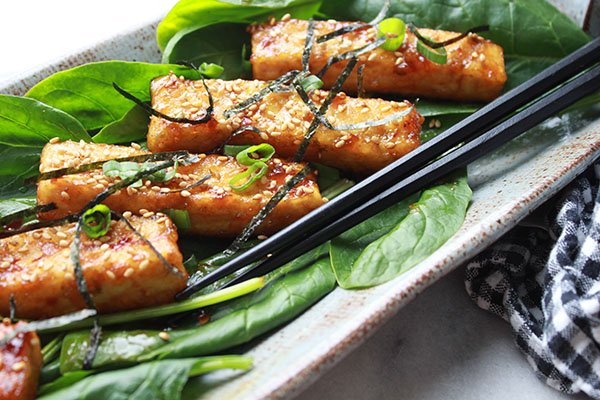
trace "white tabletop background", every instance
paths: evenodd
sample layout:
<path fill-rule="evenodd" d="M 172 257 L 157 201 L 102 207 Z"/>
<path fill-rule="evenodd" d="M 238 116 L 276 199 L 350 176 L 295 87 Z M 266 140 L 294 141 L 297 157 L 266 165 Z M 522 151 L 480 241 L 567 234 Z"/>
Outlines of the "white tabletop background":
<path fill-rule="evenodd" d="M 538 381 L 524 358 L 513 343 L 509 327 L 504 321 L 477 308 L 468 298 L 462 282 L 463 269 L 459 268 L 420 295 L 365 343 L 323 376 L 298 397 L 303 400 L 322 399 L 342 400 L 367 399 L 560 399 L 586 398 L 582 396 L 573 397 L 562 395 Z M 166 13 L 176 1 L 172 0 L 105 0 L 98 2 L 71 0 L 38 1 L 20 0 L 11 2 L 2 1 L 0 23 L 0 42 L 2 46 L 2 56 L 0 64 L 0 82 L 24 71 L 36 69 L 40 66 L 114 35 L 122 30 L 140 26 Z"/>

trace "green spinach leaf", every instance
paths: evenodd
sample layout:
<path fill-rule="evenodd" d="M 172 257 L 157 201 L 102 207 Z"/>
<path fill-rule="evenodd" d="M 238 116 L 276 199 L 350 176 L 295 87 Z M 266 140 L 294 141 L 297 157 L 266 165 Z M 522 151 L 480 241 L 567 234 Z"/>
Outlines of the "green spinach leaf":
<path fill-rule="evenodd" d="M 149 122 L 149 114 L 141 107 L 137 105 L 131 109 L 120 119 L 108 124 L 97 133 L 92 139 L 95 143 L 122 144 L 133 142 L 146 140 Z"/>
<path fill-rule="evenodd" d="M 348 288 L 363 288 L 377 285 L 393 279 L 430 255 L 456 233 L 463 223 L 472 192 L 467 183 L 466 175 L 455 177 L 448 183 L 437 185 L 424 191 L 420 197 L 419 201 L 410 206 L 407 215 L 388 233 L 371 242 L 360 254 L 352 264 L 338 263 L 333 265 L 341 287 Z M 352 261 L 353 253 L 346 255 L 338 255 L 331 260 L 340 261 Z"/>
<path fill-rule="evenodd" d="M 36 84 L 26 95 L 64 111 L 77 118 L 87 130 L 95 130 L 122 119 L 133 107 L 133 103 L 119 94 L 113 87 L 113 82 L 143 101 L 150 101 L 150 83 L 153 78 L 172 72 L 193 79 L 198 78 L 198 74 L 195 70 L 179 65 L 116 61 L 105 61 L 86 64 L 67 70 L 56 73 Z"/>
<path fill-rule="evenodd" d="M 60 388 L 39 398 L 47 400 L 54 399 L 66 400 L 75 399 L 79 400 L 94 399 L 116 399 L 143 400 L 151 399 L 164 400 L 177 400 L 181 398 L 181 393 L 185 384 L 190 376 L 195 376 L 219 369 L 239 369 L 244 370 L 251 367 L 251 359 L 243 356 L 220 356 L 191 359 L 165 360 L 149 362 L 133 367 L 116 371 L 111 371 L 85 377 L 80 374 L 70 375 L 70 379 L 84 378 L 76 383 L 66 387 L 56 386 Z"/>

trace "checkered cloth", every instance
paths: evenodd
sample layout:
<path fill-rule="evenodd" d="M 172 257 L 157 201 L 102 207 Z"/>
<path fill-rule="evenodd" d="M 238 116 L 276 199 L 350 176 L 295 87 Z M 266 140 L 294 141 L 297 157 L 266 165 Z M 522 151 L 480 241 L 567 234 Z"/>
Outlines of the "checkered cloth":
<path fill-rule="evenodd" d="M 568 393 L 583 392 L 596 399 L 600 399 L 600 195 L 598 189 L 600 185 L 600 162 L 598 162 L 541 209 L 537 211 L 527 224 L 519 225 L 467 265 L 465 282 L 467 291 L 477 305 L 500 316 L 511 324 L 517 345 L 522 351 L 540 379 L 556 389 Z"/>

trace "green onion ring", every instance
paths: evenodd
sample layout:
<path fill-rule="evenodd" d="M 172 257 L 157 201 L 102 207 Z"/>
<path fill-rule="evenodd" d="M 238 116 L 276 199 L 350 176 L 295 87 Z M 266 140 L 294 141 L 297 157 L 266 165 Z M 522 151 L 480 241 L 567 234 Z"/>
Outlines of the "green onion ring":
<path fill-rule="evenodd" d="M 248 188 L 255 182 L 260 179 L 267 173 L 268 167 L 264 162 L 258 161 L 249 166 L 247 170 L 236 175 L 230 180 L 229 184 L 232 189 L 238 191 L 242 191 Z"/>
<path fill-rule="evenodd" d="M 386 39 L 384 43 L 380 45 L 380 48 L 387 51 L 396 51 L 403 43 L 406 31 L 406 24 L 399 18 L 386 18 L 377 25 L 378 34 L 377 32 L 378 37 L 384 36 Z"/>
<path fill-rule="evenodd" d="M 82 228 L 88 237 L 95 239 L 104 236 L 110 228 L 111 216 L 110 208 L 103 204 L 99 204 L 84 212 L 82 216 Z"/>
<path fill-rule="evenodd" d="M 236 155 L 236 159 L 241 165 L 250 166 L 257 162 L 266 163 L 275 153 L 274 147 L 269 144 L 265 143 L 249 147 L 241 151 Z"/>
<path fill-rule="evenodd" d="M 417 51 L 421 54 L 427 59 L 437 64 L 442 64 L 442 65 L 447 63 L 447 53 L 445 48 L 443 47 L 436 49 L 429 47 L 424 43 L 420 40 L 417 40 Z"/>

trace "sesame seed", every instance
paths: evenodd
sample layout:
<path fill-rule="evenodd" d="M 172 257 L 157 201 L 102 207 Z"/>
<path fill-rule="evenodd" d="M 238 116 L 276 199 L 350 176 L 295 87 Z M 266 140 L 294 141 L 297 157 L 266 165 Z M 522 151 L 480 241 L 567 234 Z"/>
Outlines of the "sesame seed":
<path fill-rule="evenodd" d="M 371 52 L 368 57 L 367 60 L 367 61 L 371 61 L 375 59 L 377 56 L 378 55 L 374 52 Z"/>
<path fill-rule="evenodd" d="M 161 190 L 162 189 L 158 186 L 153 186 L 152 185 L 151 190 L 155 192 L 160 192 Z"/>
<path fill-rule="evenodd" d="M 396 57 L 395 64 L 395 65 L 399 65 L 403 63 L 404 62 L 404 58 L 402 57 L 398 57 L 397 59 Z"/>
<path fill-rule="evenodd" d="M 147 260 L 143 260 L 140 264 L 139 267 L 141 270 L 146 269 L 149 265 L 149 260 L 145 259 Z"/>
<path fill-rule="evenodd" d="M 153 216 L 154 216 L 154 212 L 150 211 L 147 212 L 142 215 L 145 218 L 149 218 Z"/>
<path fill-rule="evenodd" d="M 360 112 L 363 113 L 367 113 L 371 110 L 367 107 L 363 107 L 365 108 L 362 108 Z"/>
<path fill-rule="evenodd" d="M 99 183 L 94 186 L 95 189 L 99 189 L 103 190 L 105 188 L 103 184 Z"/>
<path fill-rule="evenodd" d="M 281 132 L 277 131 L 273 131 L 272 133 L 271 131 L 271 136 L 276 137 L 276 136 L 280 136 L 281 134 Z"/>
<path fill-rule="evenodd" d="M 4 261 L 0 264 L 0 268 L 5 269 L 9 267 L 10 267 L 10 263 L 8 261 Z"/>
<path fill-rule="evenodd" d="M 142 208 L 143 209 L 139 209 L 139 214 L 142 215 L 148 212 L 149 210 Z"/>
<path fill-rule="evenodd" d="M 59 241 L 59 246 L 62 247 L 66 247 L 70 244 L 69 243 L 68 241 L 63 239 Z"/>
<path fill-rule="evenodd" d="M 314 190 L 312 188 L 308 187 L 304 187 L 304 189 L 305 193 L 310 194 L 314 192 Z"/>
<path fill-rule="evenodd" d="M 49 140 L 50 145 L 51 144 L 55 144 L 59 142 L 60 142 L 60 138 L 58 137 L 54 137 Z"/>
<path fill-rule="evenodd" d="M 288 21 L 291 19 L 291 15 L 288 13 L 284 14 L 281 18 L 282 23 L 283 22 Z"/>
<path fill-rule="evenodd" d="M 323 202 L 325 203 L 329 201 L 330 200 L 326 197 L 322 197 Z"/>
<path fill-rule="evenodd" d="M 70 199 L 70 195 L 65 191 L 62 191 L 61 194 L 60 194 L 63 199 L 68 200 Z"/>
<path fill-rule="evenodd" d="M 390 142 L 389 142 L 385 144 L 385 147 L 389 149 L 394 147 L 395 145 L 394 143 Z"/>
<path fill-rule="evenodd" d="M 429 128 L 433 128 L 435 126 L 435 122 L 432 118 L 432 120 L 430 120 L 428 126 Z"/>
<path fill-rule="evenodd" d="M 163 331 L 161 331 L 158 335 L 161 339 L 165 341 L 169 341 L 170 340 L 170 336 L 167 332 Z"/>
<path fill-rule="evenodd" d="M 99 239 L 100 242 L 105 243 L 111 240 L 111 238 L 110 237 L 105 235 L 100 238 Z M 112 224 L 112 221 L 111 222 Z"/>
<path fill-rule="evenodd" d="M 478 57 L 478 53 L 474 51 L 474 53 L 473 51 L 471 55 L 473 58 L 477 58 Z"/>
<path fill-rule="evenodd" d="M 343 140 L 339 140 L 341 141 L 338 141 L 335 145 L 336 148 L 340 148 L 344 146 L 347 143 Z"/>
<path fill-rule="evenodd" d="M 229 157 L 227 156 L 219 156 L 216 158 L 220 161 L 228 161 L 229 159 Z"/>
<path fill-rule="evenodd" d="M 134 271 L 134 269 L 130 267 L 131 268 L 129 268 L 124 272 L 123 276 L 127 278 L 133 275 Z"/>
<path fill-rule="evenodd" d="M 125 218 L 128 219 L 132 217 L 132 212 L 130 211 L 126 211 L 121 215 Z"/>
<path fill-rule="evenodd" d="M 442 125 L 441 121 L 437 119 L 436 119 L 434 124 L 436 128 L 440 128 Z"/>
<path fill-rule="evenodd" d="M 187 190 L 182 190 L 180 193 L 181 196 L 185 198 L 186 197 L 188 197 L 192 194 Z"/>
<path fill-rule="evenodd" d="M 134 142 L 132 144 L 131 142 L 131 147 L 137 150 L 140 150 L 141 148 L 142 147 L 138 144 Z"/>
<path fill-rule="evenodd" d="M 107 243 L 105 243 L 100 246 L 100 250 L 103 250 L 104 251 L 109 249 L 110 245 Z"/>
<path fill-rule="evenodd" d="M 259 136 L 260 136 L 262 140 L 268 140 L 269 138 L 267 134 L 267 133 L 264 132 L 260 132 Z"/>
<path fill-rule="evenodd" d="M 109 279 L 113 280 L 117 277 L 116 276 L 111 270 L 107 270 L 106 273 L 106 274 L 109 278 Z"/>
<path fill-rule="evenodd" d="M 26 362 L 24 361 L 18 361 L 12 365 L 11 369 L 16 372 L 22 371 L 26 366 Z"/>
<path fill-rule="evenodd" d="M 259 240 L 263 240 L 267 239 L 267 236 L 265 235 L 258 235 L 257 238 Z"/>
<path fill-rule="evenodd" d="M 223 194 L 225 192 L 223 188 L 222 187 L 218 187 L 215 189 L 215 193 L 218 194 Z"/>
<path fill-rule="evenodd" d="M 50 240 L 51 239 L 51 235 L 47 232 L 43 232 L 42 235 L 43 238 L 47 240 Z"/>
<path fill-rule="evenodd" d="M 486 58 L 485 54 L 481 53 L 483 54 L 480 54 L 478 58 L 479 58 L 479 61 L 483 62 Z"/>
<path fill-rule="evenodd" d="M 201 153 L 197 155 L 200 159 L 203 159 L 207 157 L 207 155 L 203 153 Z"/>
<path fill-rule="evenodd" d="M 260 200 L 262 199 L 262 195 L 260 194 L 256 194 L 251 198 L 254 200 Z"/>
<path fill-rule="evenodd" d="M 169 188 L 161 188 L 160 191 L 162 193 L 168 193 L 172 190 Z"/>
<path fill-rule="evenodd" d="M 60 231 L 56 233 L 56 236 L 63 239 L 67 238 L 67 234 L 61 231 Z"/>
<path fill-rule="evenodd" d="M 40 239 L 41 237 L 41 233 L 37 232 L 33 232 L 32 236 L 36 239 Z"/>

